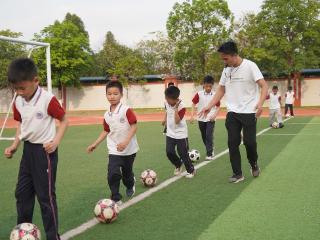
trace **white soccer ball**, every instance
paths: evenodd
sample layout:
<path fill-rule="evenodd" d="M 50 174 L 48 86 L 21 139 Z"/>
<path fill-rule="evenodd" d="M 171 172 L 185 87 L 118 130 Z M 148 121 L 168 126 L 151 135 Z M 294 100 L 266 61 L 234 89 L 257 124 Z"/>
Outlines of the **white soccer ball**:
<path fill-rule="evenodd" d="M 189 157 L 192 162 L 196 162 L 196 161 L 200 160 L 200 152 L 198 150 L 192 149 L 194 150 L 189 151 Z"/>
<path fill-rule="evenodd" d="M 15 226 L 10 235 L 10 240 L 40 240 L 41 238 L 41 234 L 39 228 L 35 225 L 31 223 L 23 223 L 16 226 Z"/>
<path fill-rule="evenodd" d="M 141 178 L 140 176 L 141 181 L 144 185 L 144 186 L 148 187 L 152 187 L 156 185 L 157 180 L 157 176 L 156 172 L 150 169 L 148 169 L 146 170 L 141 173 Z"/>
<path fill-rule="evenodd" d="M 118 206 L 113 200 L 109 199 L 103 199 L 98 201 L 94 209 L 94 213 L 97 220 L 102 223 L 110 223 L 116 220 L 118 215 L 120 211 Z"/>
<path fill-rule="evenodd" d="M 274 129 L 279 128 L 279 123 L 277 122 L 273 122 L 272 124 L 272 128 L 276 128 Z"/>

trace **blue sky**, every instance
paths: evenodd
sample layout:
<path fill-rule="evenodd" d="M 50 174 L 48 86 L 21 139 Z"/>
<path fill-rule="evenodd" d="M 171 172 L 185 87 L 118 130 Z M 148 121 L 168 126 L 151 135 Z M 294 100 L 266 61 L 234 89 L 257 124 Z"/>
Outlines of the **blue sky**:
<path fill-rule="evenodd" d="M 183 2 L 180 0 L 57 0 L 53 1 L 45 0 L 1 0 L 0 11 L 0 29 L 9 29 L 23 33 L 25 39 L 31 39 L 34 33 L 38 32 L 46 26 L 53 23 L 56 20 L 62 20 L 67 12 L 74 13 L 81 17 L 85 24 L 87 31 L 89 32 L 91 45 L 94 50 L 98 50 L 101 48 L 106 31 L 112 31 L 118 40 L 122 43 L 131 46 L 133 46 L 142 39 L 151 38 L 150 32 L 159 31 L 165 31 L 165 26 L 168 15 L 172 8 L 175 2 Z M 238 20 L 244 13 L 249 11 L 258 12 L 263 0 L 227 0 L 229 7 Z"/>

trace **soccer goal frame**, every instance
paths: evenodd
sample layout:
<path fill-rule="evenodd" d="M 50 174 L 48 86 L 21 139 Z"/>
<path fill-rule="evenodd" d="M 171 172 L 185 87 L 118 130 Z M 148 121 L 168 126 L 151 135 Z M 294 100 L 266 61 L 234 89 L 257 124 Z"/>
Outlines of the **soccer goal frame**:
<path fill-rule="evenodd" d="M 40 48 L 45 48 L 46 50 L 46 68 L 47 86 L 47 90 L 52 93 L 52 89 L 51 68 L 51 60 L 50 49 L 50 45 L 49 43 L 33 41 L 29 41 L 27 40 L 9 37 L 0 35 L 0 41 L 4 41 L 21 44 L 30 45 L 31 47 L 28 52 L 28 58 L 30 58 L 32 54 L 33 50 Z M 0 135 L 0 141 L 3 140 L 14 140 L 14 137 L 4 137 L 2 136 L 8 119 L 13 105 L 16 97 L 16 91 L 10 104 L 1 128 Z"/>

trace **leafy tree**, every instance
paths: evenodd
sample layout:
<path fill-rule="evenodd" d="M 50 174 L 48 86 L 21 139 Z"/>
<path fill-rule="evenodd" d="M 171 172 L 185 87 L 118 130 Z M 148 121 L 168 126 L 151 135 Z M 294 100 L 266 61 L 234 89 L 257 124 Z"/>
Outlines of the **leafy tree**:
<path fill-rule="evenodd" d="M 167 22 L 167 29 L 170 40 L 171 38 L 175 43 L 175 47 L 174 61 L 181 74 L 194 80 L 198 80 L 208 73 L 217 72 L 211 64 L 218 61 L 212 61 L 211 57 L 218 57 L 215 53 L 217 47 L 221 42 L 229 37 L 232 31 L 233 21 L 233 16 L 229 10 L 227 2 L 223 0 L 190 0 L 180 3 L 176 3 L 169 15 Z"/>
<path fill-rule="evenodd" d="M 2 88 L 6 88 L 8 85 L 7 78 L 7 74 L 8 66 L 12 60 L 16 59 L 16 58 L 24 56 L 25 57 L 27 56 L 26 51 L 26 45 L 22 44 L 5 41 L 0 41 L 0 89 Z M 22 36 L 22 33 L 16 32 L 14 32 L 8 29 L 4 30 L 0 30 L 0 35 L 9 37 L 18 38 Z"/>

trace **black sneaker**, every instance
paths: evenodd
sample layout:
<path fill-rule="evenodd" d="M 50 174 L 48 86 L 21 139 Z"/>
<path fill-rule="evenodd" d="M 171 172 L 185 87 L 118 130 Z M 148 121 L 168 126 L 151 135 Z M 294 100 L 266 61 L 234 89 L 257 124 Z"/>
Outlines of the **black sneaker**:
<path fill-rule="evenodd" d="M 252 166 L 250 170 L 253 177 L 258 177 L 260 174 L 260 169 L 258 165 L 256 164 L 253 168 Z"/>
<path fill-rule="evenodd" d="M 279 123 L 279 128 L 283 128 L 284 126 L 284 124 L 283 123 Z"/>
<path fill-rule="evenodd" d="M 129 198 L 133 196 L 134 196 L 135 192 L 135 185 L 136 179 L 134 176 L 134 184 L 132 188 L 128 189 L 127 187 L 126 192 L 127 197 L 129 197 Z"/>
<path fill-rule="evenodd" d="M 126 189 L 126 194 L 128 198 L 129 196 L 129 198 L 133 196 L 134 196 L 135 192 L 135 184 L 132 188 L 128 189 Z"/>
<path fill-rule="evenodd" d="M 229 178 L 229 183 L 238 183 L 244 180 L 245 179 L 243 175 L 234 175 Z"/>

